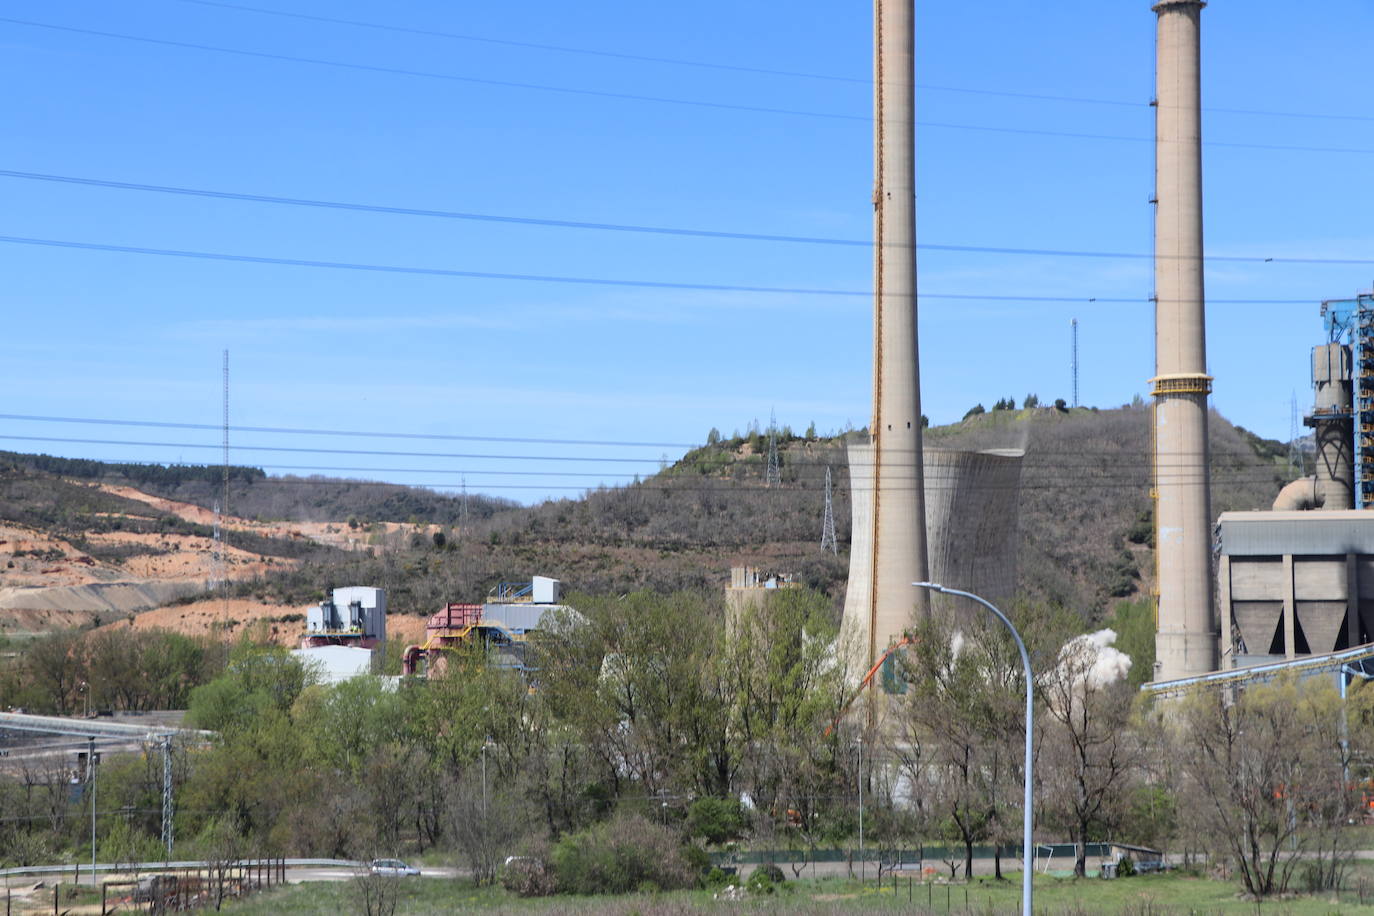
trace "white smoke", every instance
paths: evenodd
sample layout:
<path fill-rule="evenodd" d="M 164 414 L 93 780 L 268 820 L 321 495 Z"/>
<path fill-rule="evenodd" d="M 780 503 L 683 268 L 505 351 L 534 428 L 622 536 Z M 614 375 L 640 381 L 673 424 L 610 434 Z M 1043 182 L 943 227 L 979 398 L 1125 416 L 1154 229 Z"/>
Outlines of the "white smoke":
<path fill-rule="evenodd" d="M 1124 679 L 1131 668 L 1131 658 L 1112 645 L 1118 636 L 1112 629 L 1104 629 L 1093 633 L 1077 636 L 1069 641 L 1061 648 L 1055 669 L 1042 682 L 1047 701 L 1055 715 L 1066 719 L 1076 715 L 1088 692 L 1100 689 Z"/>
<path fill-rule="evenodd" d="M 1087 686 L 1094 688 L 1106 687 L 1127 677 L 1132 665 L 1130 657 L 1113 646 L 1118 634 L 1113 629 L 1103 629 L 1093 633 L 1080 635 L 1066 643 L 1060 650 L 1057 669 L 1058 676 L 1074 681 L 1075 687 Z"/>

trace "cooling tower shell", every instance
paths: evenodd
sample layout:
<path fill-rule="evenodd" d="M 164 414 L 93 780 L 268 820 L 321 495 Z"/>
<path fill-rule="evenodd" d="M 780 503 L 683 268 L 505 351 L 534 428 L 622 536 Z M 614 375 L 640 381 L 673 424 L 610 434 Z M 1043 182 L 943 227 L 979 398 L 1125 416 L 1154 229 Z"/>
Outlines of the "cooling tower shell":
<path fill-rule="evenodd" d="M 1016 450 L 968 451 L 924 448 L 924 490 L 931 581 L 978 594 L 996 604 L 1009 601 L 1015 594 L 1020 482 L 1023 452 Z M 879 654 L 913 625 L 914 619 L 879 616 L 874 622 L 872 610 L 872 562 L 873 460 L 871 444 L 851 444 L 848 449 L 854 541 L 851 545 L 850 570 L 841 633 L 842 645 L 858 655 L 855 663 L 866 671 L 877 659 L 868 655 L 870 627 L 876 625 L 875 643 Z M 938 595 L 931 609 L 952 615 L 986 613 L 967 600 Z"/>

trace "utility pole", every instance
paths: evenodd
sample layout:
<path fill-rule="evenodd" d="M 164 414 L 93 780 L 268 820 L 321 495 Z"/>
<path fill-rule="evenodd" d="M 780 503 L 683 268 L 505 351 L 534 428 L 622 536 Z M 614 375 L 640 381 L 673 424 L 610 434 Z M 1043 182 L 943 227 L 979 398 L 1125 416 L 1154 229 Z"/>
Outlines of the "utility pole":
<path fill-rule="evenodd" d="M 97 862 L 97 801 L 96 794 L 97 788 L 95 738 L 89 736 L 88 741 L 87 768 L 87 779 L 90 787 L 91 805 L 91 843 L 92 847 L 91 858 L 93 885 L 95 881 L 95 870 Z"/>

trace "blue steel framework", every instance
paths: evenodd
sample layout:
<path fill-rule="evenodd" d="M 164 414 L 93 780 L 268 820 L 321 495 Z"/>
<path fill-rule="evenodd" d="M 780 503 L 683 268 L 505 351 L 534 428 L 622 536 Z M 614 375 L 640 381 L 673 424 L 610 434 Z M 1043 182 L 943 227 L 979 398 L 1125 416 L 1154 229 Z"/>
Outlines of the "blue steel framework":
<path fill-rule="evenodd" d="M 1355 475 L 1355 508 L 1362 509 L 1374 504 L 1374 294 L 1360 294 L 1354 299 L 1324 301 L 1321 308 L 1330 343 L 1341 343 L 1350 346 L 1352 358 L 1354 398 L 1352 432 Z"/>

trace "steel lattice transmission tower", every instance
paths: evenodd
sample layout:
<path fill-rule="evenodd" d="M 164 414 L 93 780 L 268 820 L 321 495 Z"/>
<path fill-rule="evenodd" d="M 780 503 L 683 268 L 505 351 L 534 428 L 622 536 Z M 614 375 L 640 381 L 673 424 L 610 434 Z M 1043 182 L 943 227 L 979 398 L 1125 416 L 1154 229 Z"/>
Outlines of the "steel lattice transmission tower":
<path fill-rule="evenodd" d="M 823 529 L 821 540 L 821 549 L 831 549 L 832 554 L 838 554 L 833 510 L 831 469 L 827 466 L 825 480 L 825 501 L 824 506 Z"/>
<path fill-rule="evenodd" d="M 771 411 L 770 416 L 770 424 L 768 432 L 768 448 L 766 472 L 766 485 L 770 487 L 781 484 L 780 465 L 777 447 L 777 428 L 775 411 Z"/>
<path fill-rule="evenodd" d="M 168 863 L 172 859 L 174 840 L 174 810 L 172 752 L 172 740 L 170 736 L 164 736 L 162 740 L 163 764 L 162 803 L 162 841 Z"/>

